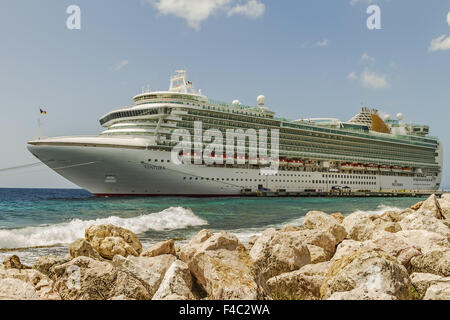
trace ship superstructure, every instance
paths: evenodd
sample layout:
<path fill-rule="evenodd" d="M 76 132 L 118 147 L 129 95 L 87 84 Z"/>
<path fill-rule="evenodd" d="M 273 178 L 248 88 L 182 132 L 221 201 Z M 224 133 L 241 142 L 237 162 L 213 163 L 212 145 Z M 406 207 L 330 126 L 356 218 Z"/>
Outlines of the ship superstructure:
<path fill-rule="evenodd" d="M 377 110 L 364 108 L 355 117 L 345 122 L 332 118 L 303 119 L 292 121 L 276 117 L 276 113 L 265 106 L 265 96 L 258 96 L 258 106 L 244 106 L 237 99 L 231 103 L 220 102 L 208 99 L 201 91 L 197 91 L 187 77 L 186 71 L 179 71 L 171 78 L 169 91 L 143 92 L 133 98 L 133 105 L 109 112 L 100 119 L 100 123 L 105 129 L 99 136 L 54 138 L 36 140 L 29 143 L 29 150 L 51 168 L 74 183 L 97 195 L 206 195 L 211 196 L 238 195 L 245 191 L 269 190 L 279 192 L 329 191 L 339 189 L 351 191 L 432 191 L 438 189 L 441 181 L 443 156 L 441 144 L 437 138 L 428 136 L 429 126 L 405 124 L 400 113 L 394 121 L 389 117 L 381 118 Z M 181 130 L 195 137 L 196 123 L 201 123 L 202 131 L 217 130 L 225 133 L 229 130 L 241 130 L 249 134 L 244 154 L 235 154 L 232 162 L 225 152 L 211 154 L 215 161 L 205 161 L 203 151 L 192 148 L 188 155 L 191 160 L 180 165 L 173 162 L 172 152 L 175 144 L 172 138 L 175 130 Z M 267 166 L 267 160 L 257 154 L 252 156 L 250 141 L 251 132 L 262 132 L 260 130 L 279 131 L 277 162 L 277 172 L 269 175 L 262 173 L 261 168 Z M 268 135 L 267 150 L 274 144 L 273 137 Z"/>

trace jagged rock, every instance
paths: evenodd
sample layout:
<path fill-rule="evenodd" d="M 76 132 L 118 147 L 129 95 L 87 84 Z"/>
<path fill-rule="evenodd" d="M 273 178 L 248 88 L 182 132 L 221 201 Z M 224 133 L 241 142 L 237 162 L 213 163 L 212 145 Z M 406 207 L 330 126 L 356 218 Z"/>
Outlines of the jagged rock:
<path fill-rule="evenodd" d="M 7 269 L 20 269 L 18 270 L 27 269 L 31 269 L 31 267 L 27 266 L 22 264 L 19 257 L 17 255 L 13 255 L 11 256 L 6 258 L 3 262 L 4 267 Z"/>
<path fill-rule="evenodd" d="M 160 242 L 155 244 L 149 248 L 144 251 L 141 255 L 141 256 L 146 257 L 153 257 L 166 254 L 176 255 L 175 247 L 175 243 L 174 240 L 167 240 L 169 241 Z"/>
<path fill-rule="evenodd" d="M 339 244 L 334 255 L 331 260 L 333 262 L 353 253 L 367 246 L 365 242 L 358 241 L 352 240 L 344 240 L 343 242 Z"/>
<path fill-rule="evenodd" d="M 32 268 L 48 276 L 50 279 L 55 280 L 56 276 L 54 272 L 54 267 L 65 263 L 70 261 L 71 257 L 69 256 L 63 257 L 51 255 L 46 255 L 48 256 L 42 256 L 38 258 L 35 262 Z"/>
<path fill-rule="evenodd" d="M 154 257 L 138 257 L 130 256 L 126 258 L 118 255 L 113 258 L 112 264 L 117 268 L 132 274 L 135 278 L 139 279 L 146 288 L 151 299 L 157 291 L 167 271 L 176 259 L 176 257 L 172 255 L 162 255 Z"/>
<path fill-rule="evenodd" d="M 4 279 L 0 279 L 0 300 L 40 300 L 34 287 L 30 284 L 24 281 L 18 279 L 10 278 L 6 278 Z"/>
<path fill-rule="evenodd" d="M 399 299 L 411 299 L 411 282 L 407 270 L 393 257 L 381 251 L 376 251 L 364 248 L 353 253 L 338 260 L 333 262 L 327 273 L 326 278 L 320 290 L 322 299 L 328 299 L 336 292 L 341 292 L 350 291 L 357 288 L 366 289 L 370 291 L 375 291 L 391 295 Z"/>
<path fill-rule="evenodd" d="M 114 268 L 112 264 L 108 262 L 95 260 L 91 258 L 80 256 L 64 264 L 53 267 L 58 278 L 54 285 L 63 300 L 107 300 L 114 297 L 121 296 L 138 300 L 149 300 L 151 297 L 143 284 L 130 273 Z"/>
<path fill-rule="evenodd" d="M 311 263 L 311 257 L 307 245 L 299 235 L 299 233 L 303 231 L 287 232 L 277 231 L 274 229 L 268 229 L 261 235 L 255 243 L 250 252 L 250 256 L 255 263 L 261 274 L 264 279 L 270 278 L 279 274 L 292 271 L 297 270 L 306 265 Z"/>
<path fill-rule="evenodd" d="M 103 258 L 111 260 L 113 259 L 115 255 L 119 255 L 124 257 L 128 257 L 130 255 L 135 256 L 139 256 L 139 254 L 132 246 L 127 243 L 120 237 L 105 237 L 101 243 L 100 247 L 97 249 L 99 253 Z"/>
<path fill-rule="evenodd" d="M 434 274 L 424 273 L 412 273 L 410 276 L 411 281 L 414 287 L 418 293 L 420 299 L 423 299 L 428 288 L 439 280 L 443 278 L 443 277 Z"/>
<path fill-rule="evenodd" d="M 271 297 L 276 300 L 320 300 L 320 289 L 325 279 L 325 276 L 331 263 L 329 261 L 312 265 L 307 265 L 298 270 L 292 272 L 286 273 L 270 278 L 267 282 L 267 286 L 269 290 Z"/>
<path fill-rule="evenodd" d="M 129 272 L 118 270 L 117 275 L 113 289 L 111 293 L 111 297 L 116 297 L 120 296 L 135 300 L 151 300 L 151 295 L 142 281 Z"/>
<path fill-rule="evenodd" d="M 345 228 L 348 235 L 347 237 L 354 240 L 359 241 L 363 241 L 371 239 L 371 238 L 376 227 L 374 223 L 371 218 L 370 214 L 361 212 L 357 213 L 353 213 L 346 217 L 343 221 L 343 225 Z"/>
<path fill-rule="evenodd" d="M 419 247 L 414 246 L 400 238 L 394 234 L 387 232 L 379 232 L 374 236 L 373 240 L 369 241 L 364 245 L 375 250 L 381 250 L 390 255 L 396 258 L 403 265 L 408 268 L 410 261 L 413 257 L 418 256 L 422 254 Z"/>
<path fill-rule="evenodd" d="M 188 245 L 186 245 L 180 248 L 179 251 L 178 255 L 180 256 L 182 261 L 186 262 L 190 261 L 197 252 L 200 248 L 201 249 L 205 241 L 214 235 L 210 230 L 205 229 L 203 230 L 202 230 L 196 235 L 192 238 Z"/>
<path fill-rule="evenodd" d="M 440 234 L 434 232 L 423 230 L 406 230 L 394 234 L 395 236 L 413 246 L 420 249 L 423 254 L 436 250 L 440 250 L 450 247 L 450 243 L 448 239 Z"/>
<path fill-rule="evenodd" d="M 422 254 L 419 248 L 406 242 L 394 234 L 384 231 L 380 231 L 375 234 L 373 239 L 361 242 L 352 240 L 344 240 L 338 247 L 335 254 L 332 259 L 333 262 L 355 252 L 363 248 L 375 250 L 380 250 L 396 258 L 400 263 L 406 267 L 408 267 L 411 259 L 414 257 Z"/>
<path fill-rule="evenodd" d="M 90 257 L 91 258 L 100 260 L 102 259 L 98 252 L 93 248 L 89 242 L 84 239 L 79 239 L 70 244 L 69 249 L 70 256 L 73 258 L 80 256 Z"/>
<path fill-rule="evenodd" d="M 391 233 L 396 233 L 403 230 L 400 224 L 400 223 L 385 220 L 380 217 L 381 218 L 376 219 L 373 221 L 375 225 L 375 231 L 372 236 L 373 237 L 377 232 L 381 232 L 385 231 Z"/>
<path fill-rule="evenodd" d="M 336 292 L 331 295 L 327 300 L 398 300 L 395 296 L 381 292 L 362 287 L 359 287 L 352 290 L 344 292 Z"/>
<path fill-rule="evenodd" d="M 411 213 L 415 212 L 415 211 L 411 209 L 407 209 L 403 211 L 387 211 L 383 213 L 380 217 L 380 218 L 386 220 L 384 221 L 396 222 L 398 223 L 399 222 L 406 216 Z"/>
<path fill-rule="evenodd" d="M 104 258 L 110 260 L 117 254 L 127 257 L 128 255 L 139 256 L 142 251 L 142 245 L 136 234 L 126 229 L 112 225 L 108 224 L 104 225 L 90 226 L 85 232 L 85 238 L 98 253 Z"/>
<path fill-rule="evenodd" d="M 124 295 L 118 295 L 120 296 L 115 296 L 108 299 L 108 300 L 115 301 L 132 301 L 137 299 L 133 299 L 128 297 Z"/>
<path fill-rule="evenodd" d="M 315 264 L 328 261 L 332 258 L 331 257 L 330 253 L 329 253 L 322 248 L 314 245 L 309 245 L 308 243 L 307 247 L 310 253 L 311 260 L 311 264 Z"/>
<path fill-rule="evenodd" d="M 207 294 L 209 299 L 218 300 L 254 300 L 259 298 L 261 293 L 255 280 L 255 273 L 254 264 L 243 245 L 239 241 L 236 236 L 224 232 L 213 235 L 210 231 L 204 230 L 194 237 L 190 243 L 182 247 L 180 251 L 180 258 L 188 265 L 190 270 Z"/>
<path fill-rule="evenodd" d="M 303 226 L 308 229 L 313 230 L 324 230 L 330 232 L 335 238 L 335 245 L 336 245 L 343 241 L 347 237 L 347 233 L 344 227 L 340 224 L 337 221 L 334 217 L 323 212 L 317 211 L 311 211 L 306 214 L 304 219 Z"/>
<path fill-rule="evenodd" d="M 422 205 L 423 205 L 424 201 L 420 201 L 422 202 L 419 202 L 411 206 L 410 208 L 415 211 L 419 210 Z"/>
<path fill-rule="evenodd" d="M 442 215 L 446 218 L 444 219 L 450 219 L 450 194 L 444 194 L 440 197 L 442 198 L 438 200 L 441 210 Z"/>
<path fill-rule="evenodd" d="M 442 221 L 444 220 L 437 219 L 429 215 L 423 215 L 419 211 L 406 216 L 399 224 L 403 230 L 424 230 L 433 232 L 438 233 L 446 237 L 450 240 L 450 228 Z"/>
<path fill-rule="evenodd" d="M 343 221 L 345 217 L 344 216 L 342 213 L 338 212 L 339 213 L 335 213 L 331 214 L 332 217 L 337 220 L 338 223 L 342 224 Z"/>
<path fill-rule="evenodd" d="M 167 271 L 157 291 L 152 299 L 155 300 L 193 300 L 196 298 L 192 292 L 193 284 L 193 280 L 188 265 L 180 260 L 175 260 Z"/>
<path fill-rule="evenodd" d="M 251 249 L 254 245 L 258 238 L 258 236 L 256 235 L 252 235 L 254 236 L 251 236 L 246 246 L 246 248 L 249 252 Z"/>
<path fill-rule="evenodd" d="M 427 290 L 423 300 L 446 300 L 446 301 L 450 300 L 450 278 L 443 278 L 430 286 Z"/>
<path fill-rule="evenodd" d="M 411 271 L 414 272 L 429 273 L 438 275 L 446 277 L 450 277 L 450 249 L 442 249 L 429 252 L 425 254 L 415 257 L 411 259 Z"/>
<path fill-rule="evenodd" d="M 426 216 L 433 217 L 437 219 L 444 219 L 444 217 L 442 214 L 440 205 L 438 200 L 435 194 L 432 194 L 428 199 L 424 201 L 420 208 L 417 211 L 417 212 Z"/>
<path fill-rule="evenodd" d="M 2 268 L 0 271 L 0 299 L 9 299 L 34 300 L 38 299 L 47 300 L 59 300 L 60 298 L 58 294 L 53 289 L 53 282 L 45 275 L 34 269 L 8 269 Z"/>
<path fill-rule="evenodd" d="M 401 228 L 397 220 L 400 221 L 403 213 L 399 212 L 385 212 L 382 216 L 361 212 L 357 212 L 348 216 L 344 219 L 343 224 L 348 234 L 347 238 L 359 241 L 364 241 L 372 239 L 378 232 L 383 232 L 385 231 L 393 233 L 401 231 Z"/>
<path fill-rule="evenodd" d="M 304 230 L 307 229 L 303 226 L 299 226 L 287 225 L 285 226 L 284 226 L 278 231 L 285 232 L 292 232 Z"/>
<path fill-rule="evenodd" d="M 335 237 L 328 231 L 324 230 L 310 230 L 302 230 L 293 233 L 293 236 L 298 238 L 301 242 L 301 243 L 318 246 L 325 250 L 331 257 L 335 253 L 336 247 L 339 243 Z"/>

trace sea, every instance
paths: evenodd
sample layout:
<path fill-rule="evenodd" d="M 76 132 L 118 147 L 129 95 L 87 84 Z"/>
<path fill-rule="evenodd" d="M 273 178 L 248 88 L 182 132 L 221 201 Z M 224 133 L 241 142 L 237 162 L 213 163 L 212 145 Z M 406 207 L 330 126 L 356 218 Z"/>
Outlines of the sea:
<path fill-rule="evenodd" d="M 421 198 L 299 198 L 263 198 L 259 197 L 243 198 L 179 198 L 175 197 L 135 198 L 98 198 L 86 191 L 78 189 L 0 189 L 0 262 L 9 255 L 18 255 L 23 263 L 32 265 L 38 256 L 50 254 L 63 256 L 67 254 L 69 244 L 79 238 L 83 238 L 85 229 L 92 225 L 111 224 L 131 230 L 139 236 L 144 248 L 162 240 L 175 239 L 178 244 L 185 243 L 202 229 L 208 229 L 214 232 L 225 231 L 235 234 L 243 243 L 247 243 L 251 236 L 260 234 L 267 228 L 280 228 L 287 225 L 300 226 L 307 212 L 315 209 L 329 213 L 341 212 L 346 215 L 356 212 L 365 212 L 379 214 L 389 210 L 402 210 L 422 200 Z"/>

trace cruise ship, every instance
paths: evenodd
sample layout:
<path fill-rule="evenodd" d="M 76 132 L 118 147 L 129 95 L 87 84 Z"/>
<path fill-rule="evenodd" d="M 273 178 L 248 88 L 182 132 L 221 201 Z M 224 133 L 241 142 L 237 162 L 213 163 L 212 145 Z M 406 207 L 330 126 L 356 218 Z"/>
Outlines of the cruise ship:
<path fill-rule="evenodd" d="M 322 118 L 291 120 L 280 118 L 267 106 L 265 96 L 258 96 L 258 106 L 245 106 L 237 100 L 227 103 L 210 100 L 193 86 L 184 69 L 171 77 L 169 91 L 143 91 L 133 98 L 133 104 L 110 112 L 100 118 L 100 125 L 106 129 L 99 135 L 50 138 L 38 138 L 28 143 L 28 150 L 47 166 L 73 183 L 98 196 L 238 196 L 250 192 L 282 192 L 291 193 L 314 192 L 422 192 L 439 190 L 442 175 L 443 151 L 440 140 L 429 135 L 429 126 L 404 123 L 402 113 L 392 120 L 389 116 L 382 117 L 376 109 L 364 108 L 347 122 L 332 118 Z M 206 153 L 207 145 L 201 135 L 209 130 L 224 132 L 239 130 L 247 135 L 244 143 L 232 140 L 233 146 Z M 198 136 L 200 123 L 200 139 L 191 144 L 182 144 L 182 151 L 173 151 L 181 145 L 174 140 L 174 132 L 183 132 L 181 139 Z M 267 141 L 255 139 L 255 135 L 267 132 Z M 256 152 L 252 142 L 257 142 Z"/>

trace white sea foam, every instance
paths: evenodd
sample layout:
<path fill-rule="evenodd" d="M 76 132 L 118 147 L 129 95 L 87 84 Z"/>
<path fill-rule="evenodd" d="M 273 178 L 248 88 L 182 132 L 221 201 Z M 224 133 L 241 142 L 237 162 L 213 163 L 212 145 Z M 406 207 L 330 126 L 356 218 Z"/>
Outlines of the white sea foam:
<path fill-rule="evenodd" d="M 286 226 L 301 226 L 303 223 L 304 219 L 303 215 L 302 217 L 297 218 L 281 223 L 275 224 L 271 224 L 264 227 L 256 228 L 247 228 L 239 229 L 232 231 L 228 231 L 231 233 L 235 234 L 242 243 L 247 244 L 252 236 L 257 236 L 259 237 L 262 233 L 264 231 L 270 228 L 280 229 Z"/>
<path fill-rule="evenodd" d="M 151 230 L 157 230 L 155 231 L 182 229 L 195 226 L 207 225 L 207 222 L 194 214 L 191 210 L 180 207 L 169 208 L 160 212 L 140 216 L 131 218 L 122 218 L 115 216 L 93 220 L 82 220 L 76 219 L 66 223 L 33 227 L 28 227 L 20 229 L 0 230 L 0 248 L 26 248 L 36 246 L 43 246 L 57 244 L 67 244 L 72 242 L 79 238 L 83 238 L 85 230 L 91 225 L 110 224 L 128 229 L 138 234 Z"/>
<path fill-rule="evenodd" d="M 369 211 L 361 210 L 357 210 L 352 213 L 362 213 L 375 214 L 380 215 L 387 211 L 401 211 L 405 209 L 405 208 L 394 207 L 385 205 L 382 204 L 377 207 L 377 209 L 373 210 L 367 210 Z"/>

